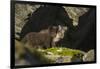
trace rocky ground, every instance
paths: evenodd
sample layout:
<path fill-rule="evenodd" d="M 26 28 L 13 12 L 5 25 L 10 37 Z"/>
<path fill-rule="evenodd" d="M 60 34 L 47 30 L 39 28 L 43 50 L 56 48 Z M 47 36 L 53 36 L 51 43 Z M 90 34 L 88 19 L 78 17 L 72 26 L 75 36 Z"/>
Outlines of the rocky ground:
<path fill-rule="evenodd" d="M 18 41 L 15 40 L 15 44 L 16 42 L 15 47 L 15 60 L 16 58 L 15 63 L 16 67 L 18 65 L 33 65 L 46 64 L 61 63 L 68 63 L 77 62 L 81 62 L 94 61 L 94 50 L 91 50 L 87 52 L 82 51 L 68 48 L 62 47 L 56 47 L 45 49 L 40 48 L 38 49 L 33 48 L 28 46 L 24 46 L 23 44 Z"/>

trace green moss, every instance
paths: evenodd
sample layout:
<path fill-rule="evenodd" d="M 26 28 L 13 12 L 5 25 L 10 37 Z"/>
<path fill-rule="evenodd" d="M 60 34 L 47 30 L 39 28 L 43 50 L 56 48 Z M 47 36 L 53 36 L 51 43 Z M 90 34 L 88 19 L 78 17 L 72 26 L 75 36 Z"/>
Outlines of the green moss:
<path fill-rule="evenodd" d="M 76 54 L 83 54 L 83 52 L 79 50 L 69 49 L 71 48 L 58 47 L 55 47 L 51 48 L 45 49 L 45 52 L 43 53 L 50 52 L 51 52 L 56 55 L 67 56 L 72 56 Z"/>
<path fill-rule="evenodd" d="M 81 53 L 81 55 L 85 53 L 84 52 L 79 50 L 72 49 L 63 47 L 59 46 L 61 47 L 54 47 L 46 49 L 38 49 L 28 45 L 24 46 L 22 45 L 22 48 L 23 50 L 21 50 L 23 53 L 24 50 L 24 47 L 26 47 L 30 52 L 31 53 L 35 56 L 42 62 L 44 63 L 42 64 L 48 64 L 57 62 L 56 61 L 56 59 L 60 58 L 61 56 L 63 60 L 63 57 L 68 57 L 70 57 L 66 59 L 66 58 L 64 60 L 64 62 L 69 62 L 69 61 L 72 57 L 76 58 L 75 57 L 81 58 L 80 55 Z M 20 46 L 21 44 L 17 43 L 16 42 L 16 46 L 18 46 L 18 50 L 20 50 L 21 47 Z M 20 55 L 18 52 L 20 51 L 17 51 L 17 47 L 16 49 L 17 53 Z M 24 53 L 25 55 L 25 52 Z"/>

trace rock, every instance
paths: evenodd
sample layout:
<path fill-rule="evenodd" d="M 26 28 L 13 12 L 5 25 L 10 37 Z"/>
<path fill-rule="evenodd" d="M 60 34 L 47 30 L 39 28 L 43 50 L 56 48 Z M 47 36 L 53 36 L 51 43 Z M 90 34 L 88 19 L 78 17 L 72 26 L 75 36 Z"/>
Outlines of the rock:
<path fill-rule="evenodd" d="M 36 12 L 36 8 L 37 10 L 40 6 L 41 5 L 37 5 L 23 4 L 16 4 L 15 7 L 15 32 L 21 32 L 22 28 L 27 21 L 26 19 L 29 17 L 29 14 L 32 14 L 35 10 Z M 15 33 L 15 37 L 18 37 L 17 33 L 16 35 Z"/>
<path fill-rule="evenodd" d="M 62 57 L 58 57 L 55 61 L 57 63 L 66 63 L 71 62 L 71 56 L 60 56 Z"/>
<path fill-rule="evenodd" d="M 77 7 L 71 7 L 63 6 L 68 13 L 69 16 L 72 20 L 73 18 L 73 25 L 76 26 L 78 25 L 79 17 L 81 16 L 89 10 L 89 8 Z"/>
<path fill-rule="evenodd" d="M 72 62 L 82 62 L 82 60 L 83 54 L 76 54 L 72 56 L 71 61 Z"/>
<path fill-rule="evenodd" d="M 86 52 L 90 50 L 91 49 L 95 49 L 96 43 L 96 16 L 95 12 L 96 14 L 96 9 L 94 8 L 90 8 L 88 12 L 87 12 L 81 16 L 79 18 L 79 23 L 77 27 L 77 30 L 76 31 L 71 33 L 72 35 L 71 34 L 72 40 L 75 40 L 72 42 L 72 46 L 71 47 L 75 48 L 73 49 L 78 49 Z"/>
<path fill-rule="evenodd" d="M 86 61 L 84 62 L 89 61 L 94 61 L 95 57 L 94 49 L 92 49 L 88 51 L 83 57 L 83 61 Z"/>
<path fill-rule="evenodd" d="M 57 58 L 62 57 L 59 55 L 44 55 L 46 58 L 55 62 Z"/>
<path fill-rule="evenodd" d="M 27 61 L 23 59 L 14 60 L 17 62 L 15 62 L 15 66 L 21 66 L 25 65 L 29 65 L 31 64 Z"/>

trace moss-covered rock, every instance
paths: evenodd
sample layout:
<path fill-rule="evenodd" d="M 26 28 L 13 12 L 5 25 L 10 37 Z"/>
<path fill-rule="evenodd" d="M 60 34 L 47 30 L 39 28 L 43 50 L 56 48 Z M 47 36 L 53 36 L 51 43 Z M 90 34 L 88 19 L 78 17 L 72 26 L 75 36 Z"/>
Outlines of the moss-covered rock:
<path fill-rule="evenodd" d="M 25 47 L 25 45 L 20 43 L 21 42 L 15 41 L 15 44 L 16 48 L 15 46 L 16 51 L 15 55 L 18 55 L 19 57 L 16 62 L 20 61 L 20 59 L 23 60 L 27 61 L 28 63 L 33 65 L 34 63 L 35 65 L 36 61 L 38 65 L 38 63 L 41 64 L 47 64 L 58 63 L 62 63 L 77 62 L 81 62 L 82 60 L 80 59 L 82 59 L 85 52 L 78 50 L 68 48 L 64 47 L 54 47 L 45 49 L 41 48 L 38 48 L 38 49 L 31 46 L 26 45 Z M 25 55 L 22 56 L 23 53 Z M 36 60 L 37 60 L 39 61 L 37 62 Z M 29 61 L 32 60 L 31 62 Z M 35 61 L 33 61 L 34 59 Z M 21 56 L 21 59 L 20 57 Z M 20 66 L 20 63 L 19 64 Z"/>
<path fill-rule="evenodd" d="M 82 59 L 82 57 L 84 54 L 84 52 L 79 50 L 69 49 L 71 48 L 59 47 L 55 47 L 53 48 L 43 49 L 39 49 L 38 52 L 39 52 L 43 55 L 45 56 L 42 56 L 50 60 L 51 60 L 55 63 L 63 63 L 70 62 L 74 60 L 74 62 L 76 58 L 78 59 Z M 74 58 L 75 58 L 75 59 L 74 59 Z"/>

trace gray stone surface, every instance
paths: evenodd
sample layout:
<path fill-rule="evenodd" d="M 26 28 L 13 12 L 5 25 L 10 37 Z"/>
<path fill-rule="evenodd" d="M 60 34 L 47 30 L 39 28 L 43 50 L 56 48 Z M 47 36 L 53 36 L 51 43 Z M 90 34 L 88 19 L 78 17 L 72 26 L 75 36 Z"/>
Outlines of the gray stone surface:
<path fill-rule="evenodd" d="M 83 61 L 94 61 L 95 60 L 95 56 L 94 49 L 90 50 L 83 56 Z"/>

